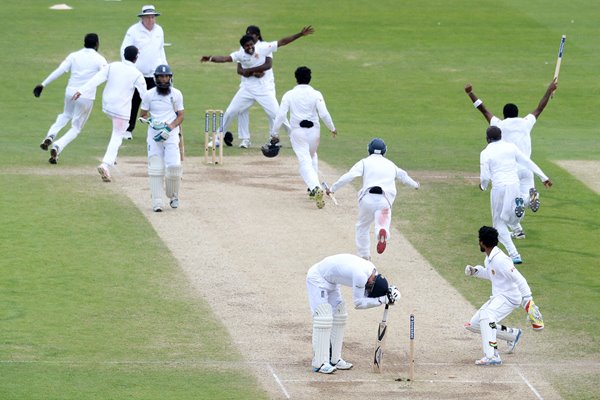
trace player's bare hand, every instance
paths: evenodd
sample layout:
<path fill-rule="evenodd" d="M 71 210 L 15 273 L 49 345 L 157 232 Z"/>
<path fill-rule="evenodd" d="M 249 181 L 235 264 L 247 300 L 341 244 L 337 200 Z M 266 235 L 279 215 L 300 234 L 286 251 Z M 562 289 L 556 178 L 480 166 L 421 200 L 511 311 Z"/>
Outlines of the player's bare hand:
<path fill-rule="evenodd" d="M 549 179 L 543 182 L 543 183 L 546 188 L 548 188 L 552 187 L 553 184 L 551 180 Z"/>
<path fill-rule="evenodd" d="M 202 62 L 210 62 L 211 60 L 211 56 L 202 56 L 200 60 Z"/>
<path fill-rule="evenodd" d="M 74 101 L 78 99 L 81 95 L 81 93 L 77 91 L 72 97 L 73 102 Z"/>
<path fill-rule="evenodd" d="M 467 94 L 471 93 L 473 88 L 472 87 L 472 86 L 469 82 L 465 87 L 464 89 Z"/>
<path fill-rule="evenodd" d="M 314 29 L 311 25 L 303 27 L 303 28 L 300 33 L 301 33 L 302 36 L 306 36 L 310 34 L 314 33 Z"/>
<path fill-rule="evenodd" d="M 333 139 L 335 139 L 337 136 L 337 130 L 332 130 L 334 131 L 331 131 Z"/>
<path fill-rule="evenodd" d="M 550 84 L 548 88 L 548 90 L 552 91 L 553 93 L 557 88 L 557 79 L 559 78 L 554 78 L 552 82 Z"/>
<path fill-rule="evenodd" d="M 256 77 L 257 78 L 262 78 L 265 74 L 266 73 L 262 71 L 258 71 L 253 73 L 252 72 L 252 76 Z"/>
<path fill-rule="evenodd" d="M 466 276 L 470 276 L 475 275 L 476 271 L 477 272 L 476 268 L 470 265 L 467 265 L 465 268 L 465 274 Z"/>

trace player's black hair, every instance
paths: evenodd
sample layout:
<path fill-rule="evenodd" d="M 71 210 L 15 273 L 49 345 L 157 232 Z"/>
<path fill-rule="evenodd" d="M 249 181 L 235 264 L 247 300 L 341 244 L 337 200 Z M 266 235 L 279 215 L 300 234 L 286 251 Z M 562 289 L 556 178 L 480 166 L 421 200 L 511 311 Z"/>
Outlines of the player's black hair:
<path fill-rule="evenodd" d="M 503 112 L 504 118 L 514 118 L 518 117 L 518 108 L 515 104 L 511 103 L 507 103 L 503 108 Z"/>
<path fill-rule="evenodd" d="M 84 39 L 84 47 L 93 49 L 97 47 L 98 44 L 99 46 L 99 38 L 97 34 L 95 33 L 87 33 Z"/>
<path fill-rule="evenodd" d="M 244 35 L 240 40 L 240 44 L 243 48 L 245 46 L 243 45 L 250 41 L 252 41 L 253 44 L 254 42 L 254 40 L 252 36 L 248 35 Z"/>
<path fill-rule="evenodd" d="M 479 230 L 479 239 L 485 246 L 490 248 L 494 247 L 498 245 L 498 232 L 495 228 L 487 226 L 482 226 Z"/>
<path fill-rule="evenodd" d="M 137 47 L 133 46 L 127 46 L 124 50 L 124 56 L 125 60 L 127 60 L 131 62 L 135 62 L 138 55 L 138 51 Z"/>
<path fill-rule="evenodd" d="M 298 84 L 309 84 L 311 80 L 311 71 L 308 67 L 304 66 L 301 66 L 296 69 L 295 73 L 295 77 Z"/>
<path fill-rule="evenodd" d="M 502 135 L 501 134 L 501 130 L 499 127 L 495 126 L 491 126 L 486 129 L 486 135 L 487 141 L 488 143 L 495 142 L 501 140 Z"/>
<path fill-rule="evenodd" d="M 259 41 L 263 41 L 263 39 L 261 35 L 261 32 L 259 27 L 254 25 L 251 25 L 247 27 L 246 32 L 247 35 L 257 35 Z"/>

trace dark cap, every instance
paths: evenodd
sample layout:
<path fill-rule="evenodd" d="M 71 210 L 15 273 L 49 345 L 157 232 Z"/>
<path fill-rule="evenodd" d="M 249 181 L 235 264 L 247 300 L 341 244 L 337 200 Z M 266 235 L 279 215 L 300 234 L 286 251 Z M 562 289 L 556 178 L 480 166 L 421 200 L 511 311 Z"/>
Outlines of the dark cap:
<path fill-rule="evenodd" d="M 375 298 L 383 296 L 387 294 L 388 289 L 389 285 L 387 279 L 380 274 L 378 274 L 375 279 L 372 287 L 368 292 L 368 297 Z"/>

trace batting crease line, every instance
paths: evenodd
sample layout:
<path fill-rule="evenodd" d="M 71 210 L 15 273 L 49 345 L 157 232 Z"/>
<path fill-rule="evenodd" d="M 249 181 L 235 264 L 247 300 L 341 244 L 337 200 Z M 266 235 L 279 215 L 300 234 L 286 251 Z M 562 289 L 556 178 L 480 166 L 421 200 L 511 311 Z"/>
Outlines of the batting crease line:
<path fill-rule="evenodd" d="M 512 367 L 526 384 L 530 389 L 536 396 L 539 400 L 543 400 L 543 398 L 537 390 L 533 386 L 525 377 L 521 372 L 519 368 L 518 367 L 513 365 Z"/>
<path fill-rule="evenodd" d="M 280 379 L 275 372 L 271 365 L 267 363 L 267 365 L 272 375 L 279 386 L 283 393 L 286 397 L 288 399 L 290 399 L 290 397 L 285 387 Z"/>

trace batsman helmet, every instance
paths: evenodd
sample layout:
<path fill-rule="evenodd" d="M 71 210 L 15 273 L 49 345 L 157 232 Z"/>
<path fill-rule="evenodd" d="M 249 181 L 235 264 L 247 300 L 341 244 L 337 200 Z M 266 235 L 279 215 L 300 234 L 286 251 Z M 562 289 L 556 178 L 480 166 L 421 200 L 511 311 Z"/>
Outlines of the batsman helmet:
<path fill-rule="evenodd" d="M 368 293 L 366 297 L 375 298 L 380 297 L 386 295 L 388 291 L 389 286 L 388 282 L 386 278 L 380 274 L 378 274 L 375 279 L 372 285 L 367 285 L 366 289 Z"/>
<path fill-rule="evenodd" d="M 157 67 L 154 73 L 154 80 L 157 87 L 162 89 L 166 89 L 170 87 L 171 86 L 172 78 L 173 74 L 171 69 L 168 65 L 162 64 Z M 157 78 L 161 75 L 165 75 L 170 76 L 170 78 L 168 84 L 161 83 Z"/>
<path fill-rule="evenodd" d="M 379 154 L 384 155 L 386 152 L 387 148 L 384 141 L 382 139 L 378 138 L 374 138 L 369 142 L 368 147 L 368 151 L 370 155 L 375 154 Z"/>
<path fill-rule="evenodd" d="M 279 146 L 275 144 L 267 143 L 260 147 L 263 154 L 265 157 L 272 158 L 277 156 L 280 150 L 280 146 Z"/>

